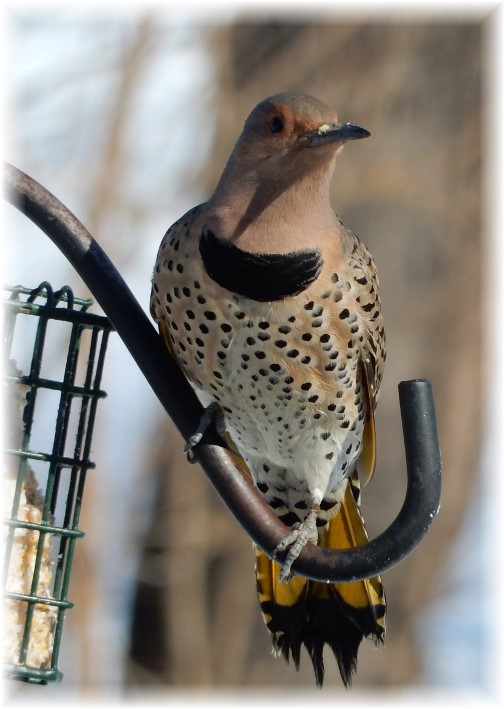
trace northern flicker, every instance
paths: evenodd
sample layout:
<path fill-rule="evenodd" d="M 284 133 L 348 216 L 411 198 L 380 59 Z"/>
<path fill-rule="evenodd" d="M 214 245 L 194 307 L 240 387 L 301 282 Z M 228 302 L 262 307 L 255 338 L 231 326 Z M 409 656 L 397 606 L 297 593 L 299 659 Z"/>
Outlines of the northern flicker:
<path fill-rule="evenodd" d="M 299 668 L 301 645 L 307 648 L 319 687 L 324 679 L 323 645 L 328 644 L 335 655 L 343 681 L 348 687 L 356 667 L 358 646 L 364 636 L 382 643 L 385 629 L 385 600 L 380 578 L 348 583 L 325 584 L 292 575 L 291 566 L 307 541 L 333 548 L 353 547 L 368 539 L 359 510 L 360 484 L 369 482 L 375 466 L 374 416 L 385 359 L 385 340 L 376 266 L 366 246 L 335 216 L 329 201 L 329 187 L 337 154 L 346 142 L 367 137 L 369 132 L 350 123 L 340 123 L 336 114 L 321 101 L 306 95 L 283 93 L 264 99 L 251 112 L 213 194 L 207 202 L 192 209 L 170 227 L 160 245 L 152 281 L 151 312 L 168 347 L 209 413 L 217 410 L 259 490 L 283 522 L 293 530 L 277 549 L 288 551 L 281 566 L 256 549 L 256 580 L 261 609 L 272 638 L 274 651 Z M 201 432 L 190 441 L 188 448 L 197 443 Z"/>

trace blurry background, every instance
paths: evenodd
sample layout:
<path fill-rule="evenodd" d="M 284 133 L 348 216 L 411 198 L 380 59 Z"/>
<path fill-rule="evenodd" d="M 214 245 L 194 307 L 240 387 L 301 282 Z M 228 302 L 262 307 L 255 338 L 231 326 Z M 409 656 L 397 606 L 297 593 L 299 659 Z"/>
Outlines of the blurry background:
<path fill-rule="evenodd" d="M 490 648 L 488 594 L 490 567 L 482 511 L 489 493 L 482 476 L 485 437 L 484 320 L 482 293 L 482 132 L 486 37 L 493 18 L 338 19 L 333 15 L 262 15 L 231 12 L 209 15 L 126 7 L 115 11 L 72 9 L 11 11 L 7 19 L 8 60 L 7 159 L 42 183 L 76 214 L 110 256 L 147 311 L 151 272 L 164 230 L 186 210 L 210 195 L 249 111 L 263 97 L 282 90 L 311 93 L 337 109 L 341 120 L 355 122 L 372 131 L 371 139 L 348 146 L 338 160 L 331 198 L 336 212 L 368 245 L 378 263 L 388 338 L 387 370 L 378 411 L 379 467 L 362 505 L 371 537 L 383 530 L 398 512 L 405 492 L 405 468 L 396 384 L 406 378 L 429 377 L 435 390 L 444 469 L 443 508 L 430 534 L 412 556 L 384 576 L 389 607 L 387 645 L 380 651 L 363 642 L 354 688 L 403 689 L 414 686 L 478 689 L 486 686 Z M 108 399 L 99 406 L 93 454 L 98 469 L 89 476 L 81 525 L 87 536 L 78 546 L 70 597 L 76 608 L 68 614 L 60 666 L 65 676 L 61 688 L 11 687 L 18 697 L 72 690 L 77 697 L 98 689 L 117 695 L 185 687 L 313 687 L 312 671 L 305 656 L 300 673 L 270 656 L 270 641 L 257 607 L 252 546 L 196 466 L 187 466 L 180 439 L 117 336 L 112 338 L 104 378 Z M 88 293 L 49 240 L 11 207 L 6 210 L 7 282 L 34 286 L 47 279 L 56 287 L 69 283 L 80 297 Z M 334 664 L 327 656 L 327 686 L 344 695 Z"/>

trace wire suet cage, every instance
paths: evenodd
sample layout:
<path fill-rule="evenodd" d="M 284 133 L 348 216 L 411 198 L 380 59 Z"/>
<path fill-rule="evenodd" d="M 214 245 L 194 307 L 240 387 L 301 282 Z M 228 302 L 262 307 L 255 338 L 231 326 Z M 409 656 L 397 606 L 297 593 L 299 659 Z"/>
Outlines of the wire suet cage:
<path fill-rule="evenodd" d="M 107 394 L 100 388 L 108 339 L 112 326 L 107 318 L 88 312 L 93 301 L 76 298 L 68 286 L 56 291 L 45 281 L 38 288 L 5 287 L 4 312 L 3 380 L 5 407 L 4 491 L 5 507 L 4 610 L 5 614 L 4 655 L 7 676 L 33 683 L 43 684 L 61 679 L 58 661 L 65 612 L 74 605 L 67 599 L 76 541 L 85 534 L 78 527 L 87 472 L 96 466 L 89 458 L 98 402 Z"/>

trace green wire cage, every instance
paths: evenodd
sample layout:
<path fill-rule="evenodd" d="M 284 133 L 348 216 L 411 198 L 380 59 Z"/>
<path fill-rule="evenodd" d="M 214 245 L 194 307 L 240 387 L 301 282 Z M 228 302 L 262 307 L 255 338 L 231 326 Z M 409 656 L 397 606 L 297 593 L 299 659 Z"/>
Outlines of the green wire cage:
<path fill-rule="evenodd" d="M 3 341 L 3 382 L 5 407 L 4 494 L 5 551 L 4 566 L 4 649 L 5 671 L 8 677 L 40 684 L 61 680 L 62 675 L 57 666 L 65 614 L 72 606 L 68 594 L 75 544 L 83 535 L 79 524 L 86 474 L 95 465 L 90 459 L 91 444 L 98 401 L 106 395 L 100 387 L 108 338 L 112 327 L 108 318 L 87 312 L 94 301 L 75 298 L 70 288 L 64 287 L 56 291 L 46 282 L 35 289 L 5 287 Z"/>

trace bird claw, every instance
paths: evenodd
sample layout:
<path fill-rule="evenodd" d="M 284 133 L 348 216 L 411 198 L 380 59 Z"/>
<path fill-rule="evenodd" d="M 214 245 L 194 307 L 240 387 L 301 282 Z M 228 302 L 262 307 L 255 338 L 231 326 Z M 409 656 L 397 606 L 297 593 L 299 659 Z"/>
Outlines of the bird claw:
<path fill-rule="evenodd" d="M 189 461 L 191 462 L 195 460 L 194 448 L 199 444 L 207 430 L 208 430 L 214 421 L 218 432 L 220 433 L 224 430 L 223 414 L 218 402 L 213 402 L 205 408 L 202 415 L 197 429 L 189 438 L 186 443 L 183 450 L 187 455 Z"/>
<path fill-rule="evenodd" d="M 275 553 L 284 551 L 290 547 L 285 560 L 282 565 L 279 574 L 279 581 L 288 583 L 292 579 L 291 566 L 298 557 L 306 543 L 311 542 L 316 545 L 318 541 L 318 535 L 316 523 L 319 509 L 312 509 L 306 518 L 303 523 L 298 523 L 293 529 L 276 547 Z"/>
<path fill-rule="evenodd" d="M 198 444 L 202 438 L 204 434 L 198 431 L 190 436 L 184 447 L 184 453 L 186 453 L 189 461 L 193 461 L 195 457 L 193 450 Z"/>

